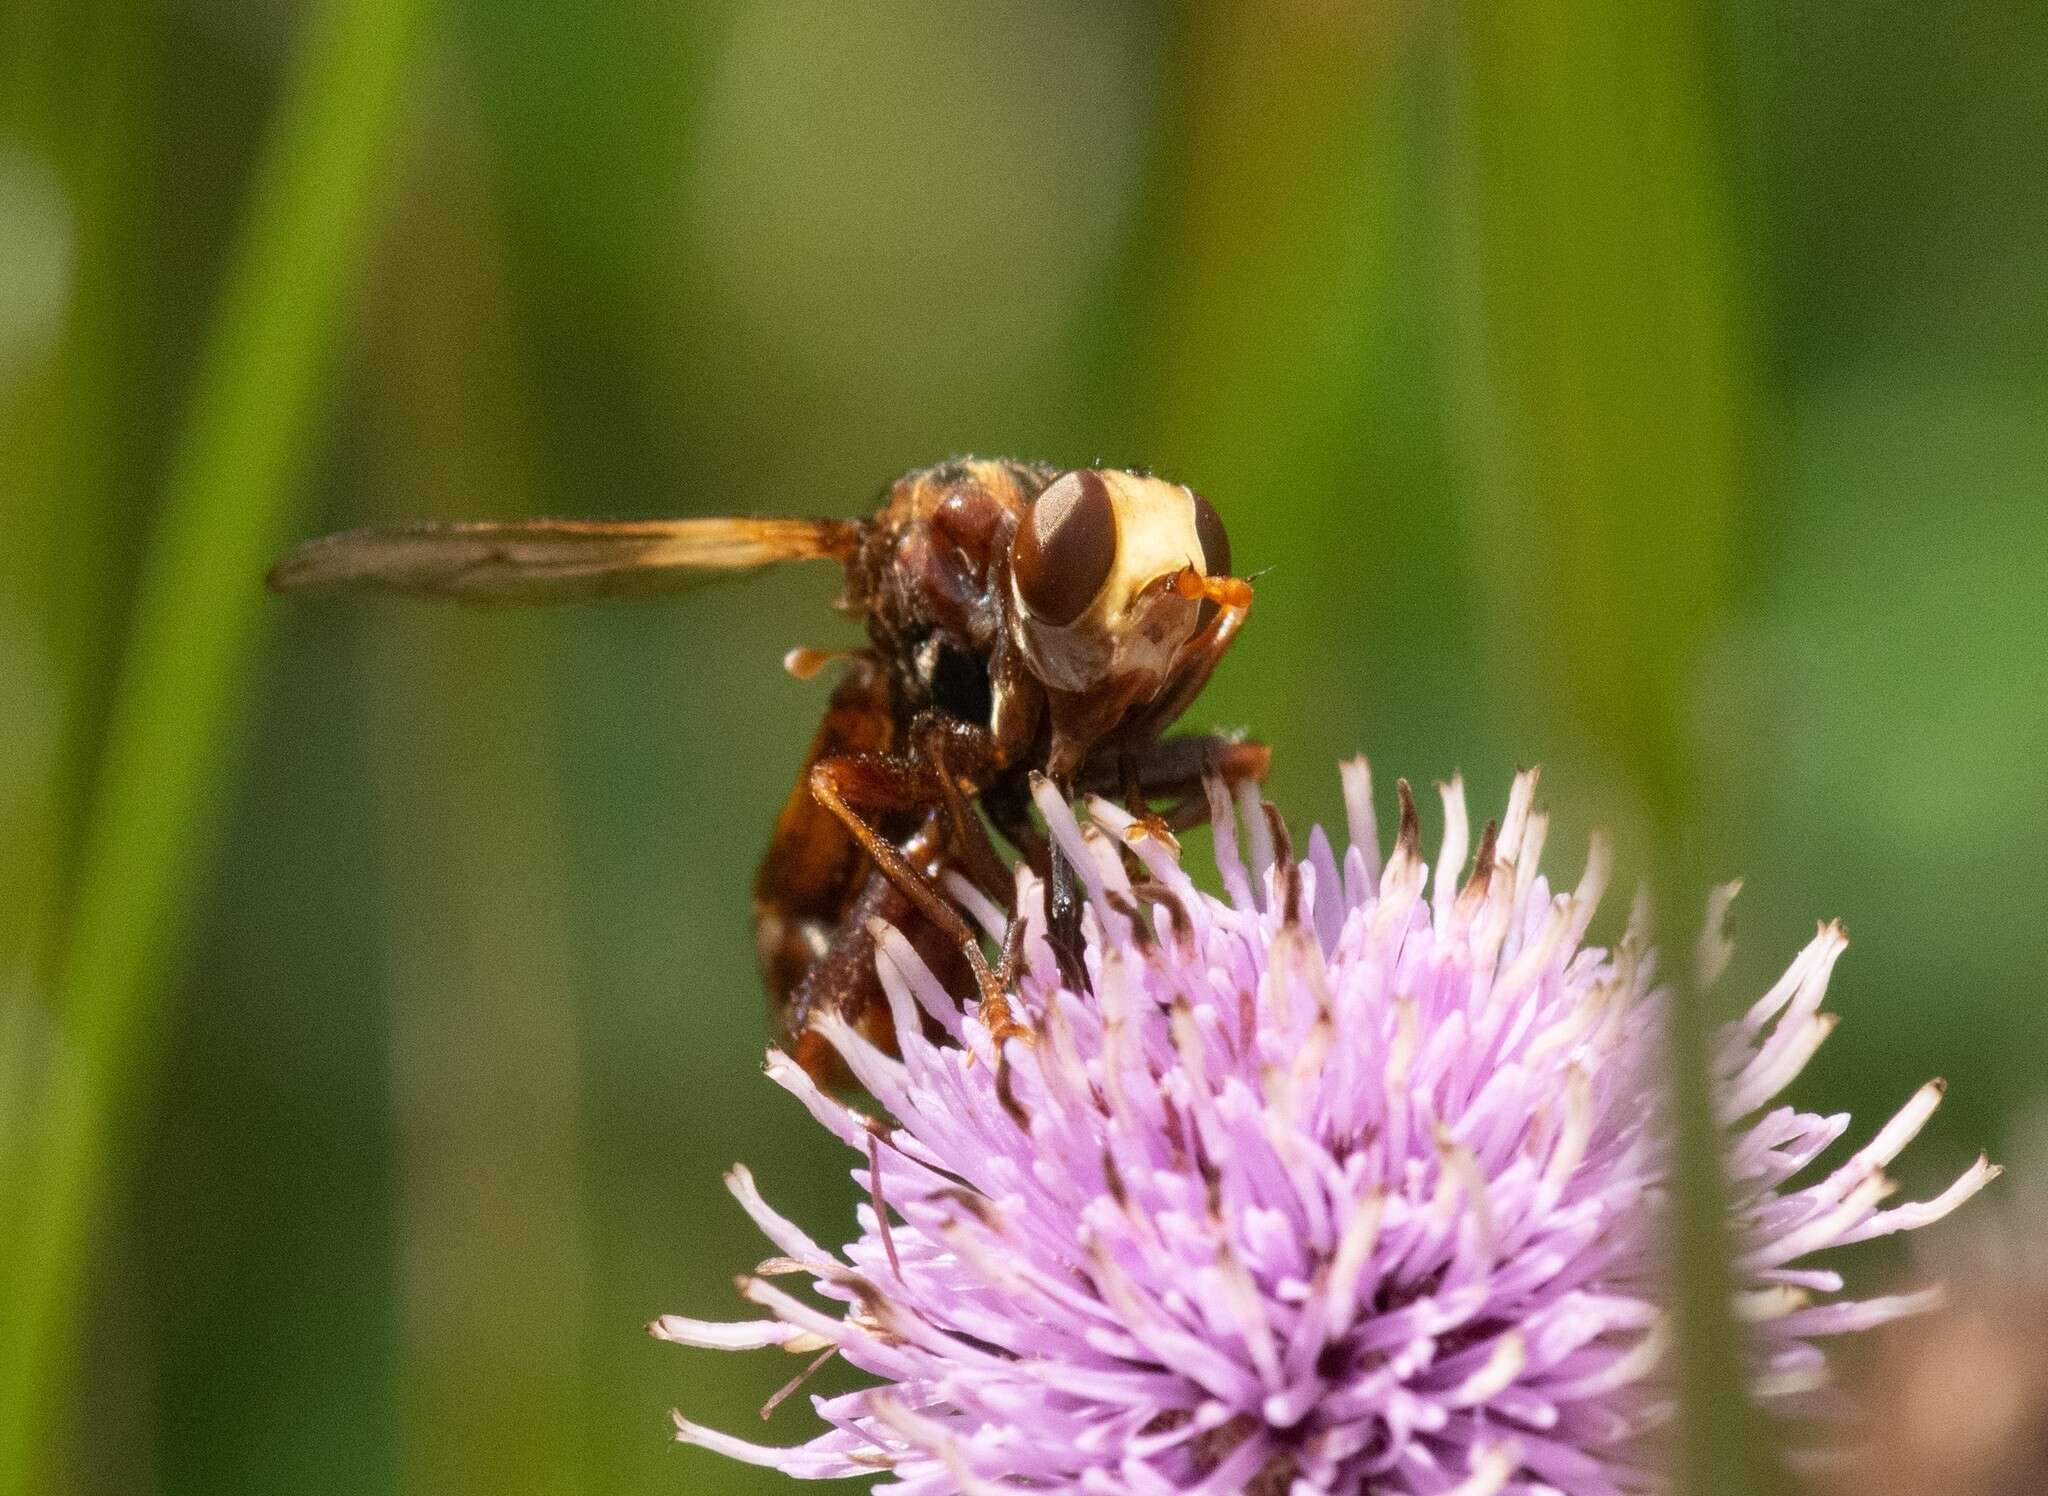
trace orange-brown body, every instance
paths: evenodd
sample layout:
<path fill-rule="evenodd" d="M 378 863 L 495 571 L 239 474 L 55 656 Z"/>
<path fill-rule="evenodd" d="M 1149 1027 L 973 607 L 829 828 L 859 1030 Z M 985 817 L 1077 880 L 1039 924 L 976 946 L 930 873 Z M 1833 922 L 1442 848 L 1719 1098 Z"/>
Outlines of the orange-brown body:
<path fill-rule="evenodd" d="M 753 893 L 757 943 L 770 1009 L 784 1043 L 816 1072 L 834 1068 L 813 1023 L 827 1006 L 843 1013 L 887 1047 L 890 1021 L 874 972 L 869 922 L 877 917 L 903 930 L 950 987 L 970 994 L 971 975 L 951 942 L 869 857 L 844 819 L 819 800 L 812 779 L 820 764 L 837 764 L 875 803 L 891 800 L 891 775 L 867 773 L 885 762 L 928 769 L 937 755 L 961 792 L 1044 875 L 1052 862 L 1028 815 L 1029 775 L 1053 766 L 1071 786 L 1178 797 L 1183 820 L 1205 806 L 1198 777 L 1210 769 L 1234 778 L 1263 776 L 1267 753 L 1260 745 L 1205 738 L 1161 753 L 1157 735 L 1204 680 L 1229 635 L 1224 634 L 1150 711 L 1119 710 L 1117 728 L 1056 763 L 1062 704 L 1019 656 L 1007 560 L 1026 508 L 1060 473 L 1042 464 L 974 461 L 915 471 L 894 483 L 854 544 L 840 606 L 864 619 L 871 644 L 850 657 L 761 862 Z M 951 870 L 978 881 L 999 905 L 1008 900 L 936 794 L 928 788 L 909 805 L 874 812 L 872 828 L 930 881 Z M 933 743 L 915 741 L 921 725 Z"/>

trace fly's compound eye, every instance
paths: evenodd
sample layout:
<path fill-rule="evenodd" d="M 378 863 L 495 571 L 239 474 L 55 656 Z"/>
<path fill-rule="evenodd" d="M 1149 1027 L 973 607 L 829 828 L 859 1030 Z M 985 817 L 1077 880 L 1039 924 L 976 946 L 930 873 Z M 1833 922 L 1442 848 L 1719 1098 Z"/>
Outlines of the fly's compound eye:
<path fill-rule="evenodd" d="M 1012 564 L 1019 596 L 1032 615 L 1044 624 L 1061 628 L 1076 621 L 1099 596 L 1114 570 L 1118 546 L 1117 515 L 1103 477 L 1094 471 L 1073 471 L 1060 476 L 1034 499 L 1013 541 Z"/>
<path fill-rule="evenodd" d="M 1203 552 L 1203 570 L 1211 578 L 1230 576 L 1231 551 L 1227 533 L 1220 516 L 1209 501 L 1200 494 L 1189 491 L 1194 507 L 1196 533 Z"/>

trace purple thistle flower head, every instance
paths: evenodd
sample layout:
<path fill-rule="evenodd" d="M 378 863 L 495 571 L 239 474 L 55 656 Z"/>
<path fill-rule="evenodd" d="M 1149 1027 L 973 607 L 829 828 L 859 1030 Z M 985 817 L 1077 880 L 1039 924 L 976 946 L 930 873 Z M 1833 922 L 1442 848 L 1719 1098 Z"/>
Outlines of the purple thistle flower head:
<path fill-rule="evenodd" d="M 1351 846 L 1340 860 L 1319 830 L 1297 864 L 1280 821 L 1247 792 L 1238 809 L 1212 790 L 1223 900 L 1197 890 L 1168 842 L 1101 801 L 1083 825 L 1047 786 L 1037 803 L 1086 884 L 1088 994 L 1067 989 L 1045 937 L 1043 887 L 1021 872 L 1018 905 L 1027 923 L 1020 997 L 1034 1040 L 1011 1043 L 1004 1085 L 983 1026 L 961 1012 L 900 936 L 882 939 L 880 962 L 904 1053 L 893 1059 L 842 1023 L 827 1034 L 887 1117 L 865 1116 L 772 1052 L 768 1072 L 860 1157 L 860 1236 L 834 1255 L 773 1210 L 739 1169 L 730 1184 L 778 1252 L 740 1287 L 770 1317 L 732 1326 L 667 1316 L 653 1332 L 687 1345 L 841 1355 L 880 1383 L 813 1403 L 829 1429 L 796 1448 L 760 1447 L 676 1417 L 680 1440 L 808 1479 L 887 1474 L 883 1489 L 926 1495 L 1054 1490 L 1156 1496 L 1346 1492 L 1607 1496 L 1660 1490 L 1655 1432 L 1669 1414 L 1661 1235 L 1670 1161 L 1653 956 L 1634 928 L 1613 951 L 1580 945 L 1608 872 L 1598 844 L 1573 891 L 1555 892 L 1537 869 L 1546 826 L 1525 773 L 1460 884 L 1471 836 L 1460 783 L 1443 788 L 1446 830 L 1432 881 L 1405 783 L 1398 837 L 1382 863 L 1365 763 L 1344 769 Z M 1811 1253 L 1937 1220 L 1994 1175 L 1982 1160 L 1935 1201 L 1887 1209 L 1884 1167 L 1925 1123 L 1942 1091 L 1931 1083 L 1840 1168 L 1792 1186 L 1849 1123 L 1768 1105 L 1833 1028 L 1818 1008 L 1845 937 L 1830 924 L 1719 1041 L 1714 1060 L 1734 1217 L 1739 1296 L 1761 1401 L 1795 1412 L 1823 1387 L 1819 1338 L 1912 1313 L 1928 1295 L 1844 1302 L 1838 1275 L 1801 1264 Z M 1701 952 L 1707 969 L 1726 958 L 1717 930 Z M 815 1301 L 771 1280 L 808 1277 Z"/>

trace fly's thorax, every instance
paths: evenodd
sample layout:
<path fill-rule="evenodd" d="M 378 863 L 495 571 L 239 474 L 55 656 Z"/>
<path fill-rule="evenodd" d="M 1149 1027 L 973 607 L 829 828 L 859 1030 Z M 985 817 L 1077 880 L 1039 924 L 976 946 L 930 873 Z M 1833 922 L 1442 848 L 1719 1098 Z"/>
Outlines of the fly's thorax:
<path fill-rule="evenodd" d="M 935 629 L 979 651 L 992 650 L 1001 633 L 1010 598 L 1001 580 L 1018 517 L 1032 496 L 1051 480 L 1050 471 L 1008 461 L 964 459 L 906 475 L 890 488 L 877 512 L 869 569 L 871 616 L 879 613 L 879 642 L 886 648 L 903 639 L 920 639 Z"/>

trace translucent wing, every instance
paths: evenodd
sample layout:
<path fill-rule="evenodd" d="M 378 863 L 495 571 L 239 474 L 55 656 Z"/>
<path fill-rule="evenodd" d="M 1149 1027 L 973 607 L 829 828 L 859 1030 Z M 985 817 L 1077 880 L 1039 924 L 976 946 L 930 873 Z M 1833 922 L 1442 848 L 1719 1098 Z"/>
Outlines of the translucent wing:
<path fill-rule="evenodd" d="M 276 592 L 309 592 L 364 589 L 483 602 L 544 603 L 671 595 L 716 577 L 792 560 L 847 559 L 859 543 L 859 521 L 786 518 L 691 518 L 636 521 L 531 520 L 430 522 L 346 532 L 308 541 L 287 554 L 268 572 L 267 585 Z"/>

